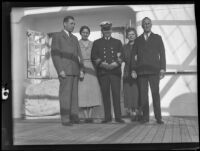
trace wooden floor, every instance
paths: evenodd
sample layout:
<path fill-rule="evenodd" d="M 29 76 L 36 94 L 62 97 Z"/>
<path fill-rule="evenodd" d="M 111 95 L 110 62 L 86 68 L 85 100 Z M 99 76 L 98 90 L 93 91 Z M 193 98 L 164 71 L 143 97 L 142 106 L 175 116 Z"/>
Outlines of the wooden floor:
<path fill-rule="evenodd" d="M 150 122 L 147 124 L 141 124 L 137 122 L 131 122 L 127 119 L 125 119 L 127 123 L 123 124 L 112 123 L 106 124 L 100 124 L 100 121 L 97 120 L 94 124 L 84 124 L 86 123 L 79 124 L 75 124 L 71 127 L 67 126 L 62 126 L 59 119 L 52 119 L 22 120 L 16 120 L 14 123 L 14 145 L 34 145 L 65 144 L 105 144 L 138 143 L 174 143 L 195 142 L 199 142 L 199 138 L 198 117 L 163 117 L 165 124 L 161 125 L 156 124 L 155 120 L 152 116 Z"/>

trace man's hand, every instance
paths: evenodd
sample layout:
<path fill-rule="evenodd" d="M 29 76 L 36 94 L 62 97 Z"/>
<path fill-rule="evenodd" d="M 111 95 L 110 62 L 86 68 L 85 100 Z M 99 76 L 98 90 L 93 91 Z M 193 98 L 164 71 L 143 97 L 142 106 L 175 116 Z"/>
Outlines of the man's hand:
<path fill-rule="evenodd" d="M 137 77 L 137 73 L 134 71 L 132 71 L 131 76 L 132 78 L 136 79 Z"/>
<path fill-rule="evenodd" d="M 100 60 L 99 58 L 95 60 L 95 64 L 97 65 L 101 62 L 101 58 Z"/>
<path fill-rule="evenodd" d="M 111 62 L 113 63 L 109 64 L 109 69 L 111 70 L 119 66 L 118 65 L 116 62 Z"/>
<path fill-rule="evenodd" d="M 160 79 L 163 79 L 165 75 L 165 70 L 161 69 L 160 72 Z"/>
<path fill-rule="evenodd" d="M 109 64 L 104 61 L 104 63 L 103 61 L 100 65 L 100 67 L 107 69 L 109 69 Z"/>
<path fill-rule="evenodd" d="M 84 72 L 82 71 L 80 71 L 80 80 L 83 80 L 84 78 Z"/>
<path fill-rule="evenodd" d="M 84 78 L 84 72 L 82 71 L 80 71 L 80 78 Z"/>
<path fill-rule="evenodd" d="M 67 77 L 66 76 L 65 72 L 62 70 L 59 75 L 60 76 L 63 78 Z"/>

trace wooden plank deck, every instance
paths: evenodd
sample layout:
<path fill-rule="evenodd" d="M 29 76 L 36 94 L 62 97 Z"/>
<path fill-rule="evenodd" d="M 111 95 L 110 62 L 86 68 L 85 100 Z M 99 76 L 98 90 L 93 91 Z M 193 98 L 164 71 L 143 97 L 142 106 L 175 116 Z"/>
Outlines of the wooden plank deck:
<path fill-rule="evenodd" d="M 75 124 L 69 127 L 67 126 L 62 126 L 59 119 L 49 119 L 27 120 L 16 120 L 14 123 L 14 145 L 38 145 L 61 144 L 122 144 L 127 143 L 131 144 L 140 143 L 182 143 L 199 142 L 199 136 L 198 117 L 163 117 L 165 124 L 161 125 L 156 124 L 154 117 L 151 117 L 150 122 L 146 124 L 141 124 L 137 122 L 128 122 L 124 124 L 111 123 L 107 124 L 101 124 L 98 122 L 90 124 Z"/>

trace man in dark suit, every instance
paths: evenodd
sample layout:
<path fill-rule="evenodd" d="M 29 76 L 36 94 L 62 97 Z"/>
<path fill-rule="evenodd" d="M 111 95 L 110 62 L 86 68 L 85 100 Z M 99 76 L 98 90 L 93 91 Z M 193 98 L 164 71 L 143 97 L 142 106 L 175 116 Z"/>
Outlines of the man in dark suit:
<path fill-rule="evenodd" d="M 132 59 L 132 77 L 134 78 L 138 78 L 139 89 L 140 99 L 140 109 L 142 114 L 142 118 L 141 122 L 144 123 L 149 122 L 149 110 L 148 89 L 148 82 L 150 85 L 153 101 L 154 114 L 158 124 L 163 124 L 161 113 L 160 101 L 159 86 L 160 79 L 162 79 L 166 70 L 166 65 L 165 50 L 163 42 L 161 36 L 152 32 L 151 31 L 152 23 L 150 18 L 146 17 L 142 20 L 142 27 L 144 31 L 145 32 L 141 35 L 135 40 L 135 44 L 133 48 L 132 58 L 137 58 L 137 60 Z"/>
<path fill-rule="evenodd" d="M 121 118 L 120 96 L 120 85 L 121 73 L 121 69 L 122 57 L 121 59 L 122 51 L 122 45 L 121 41 L 111 37 L 111 28 L 112 24 L 108 21 L 106 21 L 101 23 L 101 29 L 103 36 L 103 37 L 95 41 L 94 41 L 91 53 L 91 59 L 96 67 L 97 71 L 97 75 L 99 80 L 102 94 L 103 98 L 103 103 L 104 107 L 105 119 L 101 122 L 103 123 L 107 123 L 112 121 L 111 110 L 110 90 L 110 86 L 111 88 L 113 98 L 113 102 L 115 117 L 115 121 L 119 123 L 124 123 L 124 122 Z"/>
<path fill-rule="evenodd" d="M 66 126 L 70 126 L 74 123 L 79 123 L 78 110 L 78 81 L 80 73 L 83 79 L 83 64 L 81 52 L 77 37 L 76 37 L 71 33 L 74 29 L 75 23 L 74 19 L 72 16 L 68 16 L 63 19 L 64 30 L 53 35 L 51 51 L 52 59 L 57 72 L 60 84 L 59 91 L 60 111 L 62 124 Z"/>

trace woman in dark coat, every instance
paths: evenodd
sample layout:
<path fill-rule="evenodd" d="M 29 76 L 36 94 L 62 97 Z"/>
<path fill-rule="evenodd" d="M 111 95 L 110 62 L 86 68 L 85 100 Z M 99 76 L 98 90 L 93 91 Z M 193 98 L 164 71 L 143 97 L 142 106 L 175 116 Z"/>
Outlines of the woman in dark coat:
<path fill-rule="evenodd" d="M 139 96 L 137 84 L 137 79 L 133 79 L 131 76 L 131 71 L 130 67 L 132 59 L 136 60 L 138 58 L 131 58 L 132 55 L 131 54 L 134 49 L 132 49 L 134 44 L 134 42 L 137 36 L 137 32 L 136 32 L 135 28 L 129 28 L 126 30 L 126 34 L 128 39 L 129 40 L 127 44 L 124 45 L 124 60 L 125 64 L 123 78 L 124 97 L 124 106 L 127 110 L 127 111 L 130 116 L 132 121 L 133 121 L 137 120 L 138 116 L 138 98 Z"/>

